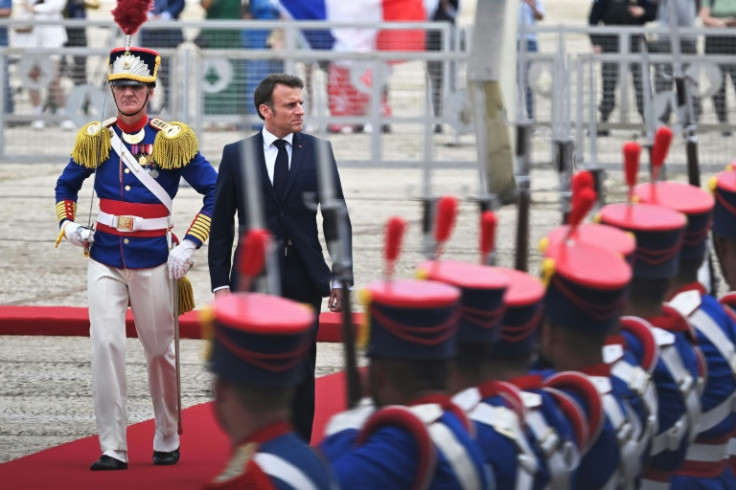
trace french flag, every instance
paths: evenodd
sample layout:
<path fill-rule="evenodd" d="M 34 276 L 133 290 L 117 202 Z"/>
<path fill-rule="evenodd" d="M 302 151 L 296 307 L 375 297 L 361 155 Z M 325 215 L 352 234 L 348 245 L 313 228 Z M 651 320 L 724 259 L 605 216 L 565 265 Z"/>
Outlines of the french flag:
<path fill-rule="evenodd" d="M 425 5 L 426 0 L 273 0 L 285 15 L 296 20 L 325 20 L 337 22 L 397 22 L 426 21 L 428 17 Z M 361 36 L 355 29 L 333 29 L 320 31 L 304 31 L 304 35 L 313 49 L 334 49 L 344 51 L 356 50 L 361 51 L 379 50 L 410 51 L 425 51 L 425 35 L 423 30 L 388 30 Z"/>

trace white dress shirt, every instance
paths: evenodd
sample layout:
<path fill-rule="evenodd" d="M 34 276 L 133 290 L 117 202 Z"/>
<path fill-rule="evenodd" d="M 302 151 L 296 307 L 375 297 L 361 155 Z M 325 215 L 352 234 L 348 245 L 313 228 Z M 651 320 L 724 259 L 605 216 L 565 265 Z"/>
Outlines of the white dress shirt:
<path fill-rule="evenodd" d="M 273 143 L 280 138 L 278 138 L 263 127 L 262 131 L 263 137 L 263 149 L 267 173 L 270 181 L 273 185 L 273 179 L 276 159 L 278 154 L 278 148 Z M 292 157 L 292 149 L 293 133 L 291 133 L 282 139 L 287 142 L 286 149 L 288 158 L 289 170 Z"/>

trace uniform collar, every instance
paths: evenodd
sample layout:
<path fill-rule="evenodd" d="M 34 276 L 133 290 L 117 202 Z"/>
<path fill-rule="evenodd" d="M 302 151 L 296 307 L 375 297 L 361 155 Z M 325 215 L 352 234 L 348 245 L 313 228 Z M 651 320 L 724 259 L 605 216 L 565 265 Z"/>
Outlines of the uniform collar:
<path fill-rule="evenodd" d="M 513 384 L 522 390 L 528 390 L 541 388 L 543 384 L 543 380 L 541 375 L 531 374 L 530 375 L 520 376 L 509 380 L 509 382 Z"/>
<path fill-rule="evenodd" d="M 611 376 L 611 370 L 610 365 L 603 363 L 582 367 L 579 371 L 590 376 L 609 377 Z"/>
<path fill-rule="evenodd" d="M 134 133 L 139 131 L 147 124 L 149 120 L 148 116 L 144 116 L 137 121 L 133 124 L 129 125 L 125 123 L 120 120 L 116 121 L 119 128 L 126 133 Z"/>
<path fill-rule="evenodd" d="M 668 301 L 675 297 L 679 294 L 685 292 L 694 290 L 699 292 L 703 296 L 707 294 L 704 286 L 697 281 L 686 285 L 682 287 L 673 293 L 668 299 Z"/>

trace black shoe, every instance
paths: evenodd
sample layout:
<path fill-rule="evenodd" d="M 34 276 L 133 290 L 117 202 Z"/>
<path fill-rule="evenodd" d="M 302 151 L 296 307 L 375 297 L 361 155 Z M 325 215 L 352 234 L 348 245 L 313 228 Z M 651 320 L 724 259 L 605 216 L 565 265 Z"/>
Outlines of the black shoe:
<path fill-rule="evenodd" d="M 124 462 L 106 455 L 102 455 L 98 461 L 96 461 L 91 465 L 90 470 L 93 471 L 121 470 L 126 470 L 128 466 L 127 462 Z"/>
<path fill-rule="evenodd" d="M 596 133 L 597 136 L 600 137 L 607 137 L 610 135 L 610 131 L 607 129 L 598 129 Z"/>
<path fill-rule="evenodd" d="M 434 131 L 433 129 L 434 134 L 442 134 L 443 132 L 443 128 L 441 124 L 436 124 L 434 127 Z"/>
<path fill-rule="evenodd" d="M 169 452 L 164 452 L 154 451 L 153 456 L 153 461 L 154 465 L 172 465 L 176 464 L 179 460 L 180 456 L 180 452 L 178 448 L 176 450 Z"/>
<path fill-rule="evenodd" d="M 730 137 L 732 134 L 733 133 L 729 130 L 725 130 L 721 132 L 721 135 L 724 137 Z"/>

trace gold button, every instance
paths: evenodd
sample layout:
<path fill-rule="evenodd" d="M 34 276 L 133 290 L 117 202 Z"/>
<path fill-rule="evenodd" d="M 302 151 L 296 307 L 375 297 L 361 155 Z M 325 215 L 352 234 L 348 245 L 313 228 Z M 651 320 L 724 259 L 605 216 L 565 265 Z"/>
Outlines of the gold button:
<path fill-rule="evenodd" d="M 130 191 L 130 186 L 128 185 L 126 185 L 125 188 L 126 191 Z"/>
<path fill-rule="evenodd" d="M 124 171 L 126 174 L 129 173 L 130 173 L 130 171 L 127 167 Z"/>
<path fill-rule="evenodd" d="M 124 244 L 128 244 L 129 243 L 129 239 L 126 238 L 123 240 Z"/>

